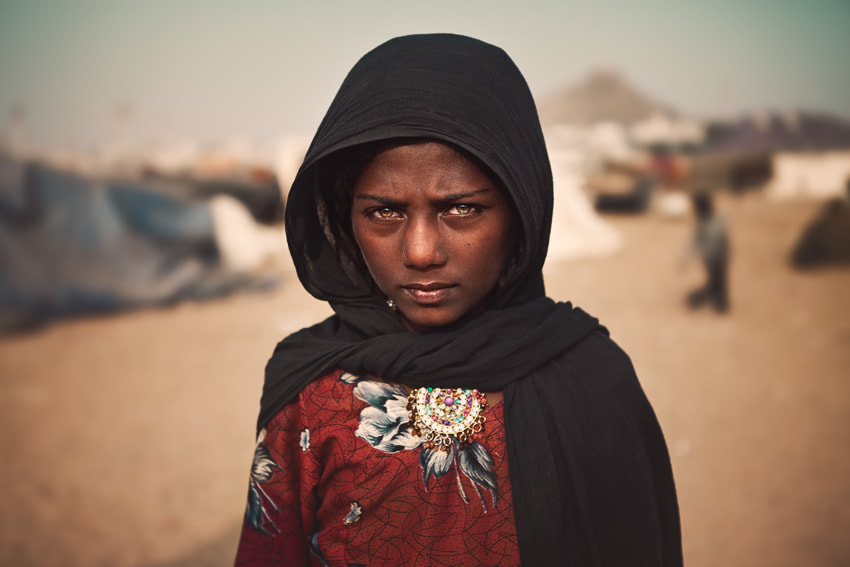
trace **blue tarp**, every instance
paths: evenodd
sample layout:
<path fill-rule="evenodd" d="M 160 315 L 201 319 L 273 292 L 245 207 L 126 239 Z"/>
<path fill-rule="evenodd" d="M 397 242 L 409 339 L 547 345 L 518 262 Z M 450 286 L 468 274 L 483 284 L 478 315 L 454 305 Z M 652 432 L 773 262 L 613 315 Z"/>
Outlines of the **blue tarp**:
<path fill-rule="evenodd" d="M 222 294 L 239 287 L 258 284 L 224 270 L 219 261 L 210 210 L 205 200 L 185 198 L 192 191 L 164 191 L 150 183 L 88 178 L 36 163 L 25 163 L 0 156 L 0 330 L 12 330 L 57 317 L 169 303 L 186 298 L 202 298 Z"/>

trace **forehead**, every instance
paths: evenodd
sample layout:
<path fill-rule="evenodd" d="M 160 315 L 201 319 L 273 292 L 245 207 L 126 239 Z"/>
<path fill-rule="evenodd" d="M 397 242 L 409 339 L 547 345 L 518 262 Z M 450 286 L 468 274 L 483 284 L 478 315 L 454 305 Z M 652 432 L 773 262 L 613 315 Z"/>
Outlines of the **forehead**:
<path fill-rule="evenodd" d="M 462 188 L 495 188 L 497 185 L 489 175 L 471 159 L 450 146 L 436 142 L 423 142 L 396 146 L 380 151 L 366 166 L 355 183 L 355 194 L 375 190 L 424 189 L 447 190 Z"/>

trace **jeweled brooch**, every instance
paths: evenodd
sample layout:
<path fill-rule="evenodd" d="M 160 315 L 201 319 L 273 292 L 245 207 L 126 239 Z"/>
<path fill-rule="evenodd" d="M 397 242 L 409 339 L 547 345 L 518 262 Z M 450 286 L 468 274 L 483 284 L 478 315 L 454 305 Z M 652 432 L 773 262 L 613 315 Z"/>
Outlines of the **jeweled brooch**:
<path fill-rule="evenodd" d="M 422 387 L 412 390 L 409 395 L 407 407 L 412 425 L 412 432 L 416 435 L 424 438 L 424 445 L 429 448 L 447 451 L 455 440 L 463 447 L 470 443 L 483 431 L 486 418 L 482 415 L 487 406 L 486 397 L 475 389 Z"/>

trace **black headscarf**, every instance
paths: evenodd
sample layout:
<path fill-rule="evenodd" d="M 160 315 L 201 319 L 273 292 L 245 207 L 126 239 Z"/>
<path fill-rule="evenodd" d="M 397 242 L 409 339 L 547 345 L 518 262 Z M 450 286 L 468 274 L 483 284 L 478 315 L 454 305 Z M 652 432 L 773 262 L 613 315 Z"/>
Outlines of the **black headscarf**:
<path fill-rule="evenodd" d="M 336 368 L 413 386 L 465 387 L 505 393 L 505 427 L 515 515 L 522 559 L 525 565 L 681 565 L 681 548 L 675 492 L 666 446 L 653 413 L 638 384 L 628 357 L 613 344 L 595 319 L 567 303 L 556 303 L 545 297 L 542 274 L 552 215 L 552 175 L 535 106 L 524 79 L 504 50 L 471 38 L 446 34 L 396 37 L 365 55 L 348 74 L 322 122 L 289 193 L 286 214 L 287 239 L 302 285 L 317 298 L 329 301 L 337 314 L 280 342 L 268 364 L 258 425 L 260 429 L 311 381 Z M 405 138 L 434 140 L 452 145 L 470 155 L 494 176 L 511 200 L 521 227 L 517 254 L 485 312 L 470 314 L 452 325 L 425 333 L 407 332 L 351 248 L 340 225 L 350 220 L 337 213 L 340 195 L 333 187 L 347 156 L 370 143 Z"/>

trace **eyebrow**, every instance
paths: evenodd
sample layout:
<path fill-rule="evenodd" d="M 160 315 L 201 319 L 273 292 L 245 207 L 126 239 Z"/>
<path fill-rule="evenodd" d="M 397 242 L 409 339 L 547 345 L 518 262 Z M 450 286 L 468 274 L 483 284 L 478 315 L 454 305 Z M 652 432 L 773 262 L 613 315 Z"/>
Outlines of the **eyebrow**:
<path fill-rule="evenodd" d="M 491 188 L 486 187 L 471 191 L 451 194 L 439 199 L 440 202 L 454 202 L 470 198 L 480 194 L 492 191 Z M 374 201 L 381 204 L 388 205 L 399 205 L 400 202 L 392 198 L 366 193 L 354 196 L 354 200 L 365 200 Z"/>

